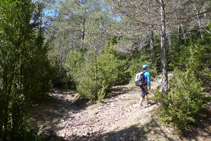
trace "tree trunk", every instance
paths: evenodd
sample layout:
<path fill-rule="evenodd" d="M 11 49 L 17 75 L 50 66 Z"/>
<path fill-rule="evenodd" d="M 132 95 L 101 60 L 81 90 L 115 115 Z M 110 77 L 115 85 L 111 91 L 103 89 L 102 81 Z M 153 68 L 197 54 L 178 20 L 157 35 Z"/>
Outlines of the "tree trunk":
<path fill-rule="evenodd" d="M 172 42 L 171 37 L 171 33 L 168 32 L 167 34 L 168 40 L 169 53 L 171 58 L 171 61 L 175 62 L 173 61 L 175 61 L 174 58 L 174 54 L 172 48 Z"/>
<path fill-rule="evenodd" d="M 172 44 L 171 37 L 171 33 L 168 32 L 167 34 L 168 36 L 168 44 L 170 53 L 172 53 Z"/>
<path fill-rule="evenodd" d="M 181 41 L 181 26 L 178 22 L 177 27 L 177 37 L 178 47 L 180 45 Z"/>
<path fill-rule="evenodd" d="M 95 58 L 94 71 L 95 75 L 95 79 L 94 82 L 95 80 L 94 84 L 95 82 L 94 86 L 95 84 L 94 91 L 94 95 L 96 100 L 97 98 L 97 57 L 96 59 L 97 54 L 96 47 L 94 47 L 94 53 L 95 51 L 94 58 L 95 56 L 94 60 Z"/>
<path fill-rule="evenodd" d="M 85 37 L 85 28 L 83 24 L 83 27 L 81 29 L 81 48 L 83 48 L 84 44 L 83 46 L 84 42 L 83 44 Z"/>
<path fill-rule="evenodd" d="M 182 24 L 181 23 L 181 27 L 183 38 L 183 39 L 186 44 L 186 36 L 184 28 Z"/>
<path fill-rule="evenodd" d="M 84 18 L 82 23 L 81 27 L 82 25 L 81 30 L 81 48 L 85 47 L 84 46 L 85 32 L 85 28 L 86 20 Z"/>
<path fill-rule="evenodd" d="M 162 68 L 162 85 L 161 83 L 162 93 L 163 95 L 168 93 L 168 82 L 167 67 L 166 52 L 166 45 L 165 41 L 166 41 L 165 37 L 166 32 L 165 29 L 166 31 L 165 14 L 165 7 L 164 0 L 159 0 L 160 2 L 160 8 L 161 24 L 161 46 L 162 62 L 161 60 Z"/>
<path fill-rule="evenodd" d="M 199 30 L 201 39 L 203 39 L 202 30 L 201 21 L 199 15 L 200 11 L 201 10 L 197 9 L 196 5 L 194 5 L 194 9 L 195 9 L 197 15 L 196 18 L 198 25 Z"/>
<path fill-rule="evenodd" d="M 155 60 L 155 56 L 154 45 L 153 30 L 153 27 L 151 27 L 150 31 L 149 29 L 150 42 L 150 46 L 152 61 L 152 63 L 156 64 Z M 150 3 L 151 5 L 150 0 L 148 0 L 148 12 L 150 12 L 151 7 Z"/>
<path fill-rule="evenodd" d="M 202 29 L 201 22 L 199 15 L 199 12 L 197 10 L 197 21 L 199 29 L 201 39 L 203 39 Z"/>
<path fill-rule="evenodd" d="M 152 63 L 156 64 L 155 63 L 155 57 L 154 44 L 153 31 L 154 30 L 150 30 L 150 49 L 151 51 Z"/>
<path fill-rule="evenodd" d="M 205 25 L 206 25 L 210 24 L 208 22 L 206 10 L 206 7 L 204 7 L 204 13 L 205 11 L 204 15 Z"/>

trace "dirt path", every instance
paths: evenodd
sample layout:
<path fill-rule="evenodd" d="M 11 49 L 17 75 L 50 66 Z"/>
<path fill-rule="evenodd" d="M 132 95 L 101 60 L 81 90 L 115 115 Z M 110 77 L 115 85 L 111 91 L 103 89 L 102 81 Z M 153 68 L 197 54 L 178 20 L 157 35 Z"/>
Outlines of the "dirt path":
<path fill-rule="evenodd" d="M 34 110 L 34 118 L 37 122 L 40 128 L 40 132 L 48 132 L 45 134 L 51 134 L 48 140 L 72 140 L 76 141 L 99 140 L 123 141 L 156 140 L 181 140 L 178 136 L 174 135 L 172 129 L 161 126 L 154 111 L 154 109 L 158 108 L 156 104 L 151 103 L 151 105 L 146 108 L 142 109 L 138 107 L 133 107 L 134 104 L 137 104 L 140 94 L 140 89 L 131 85 L 121 86 L 115 87 L 113 92 L 113 97 L 109 99 L 105 99 L 104 102 L 99 103 L 88 106 L 85 104 L 81 104 L 81 101 L 75 101 L 78 95 L 70 92 L 63 92 L 53 91 L 49 96 L 47 100 L 45 100 L 49 102 L 38 106 Z M 153 88 L 159 87 L 160 81 L 160 77 L 152 83 Z"/>

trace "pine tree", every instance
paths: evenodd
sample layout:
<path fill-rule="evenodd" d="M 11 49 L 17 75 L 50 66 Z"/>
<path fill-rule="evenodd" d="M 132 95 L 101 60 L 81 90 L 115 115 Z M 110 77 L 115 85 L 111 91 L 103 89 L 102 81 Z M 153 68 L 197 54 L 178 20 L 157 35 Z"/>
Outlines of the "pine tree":
<path fill-rule="evenodd" d="M 39 19 L 40 14 L 39 5 L 35 4 L 30 0 L 19 0 L 15 1 L 9 0 L 2 0 L 0 3 L 0 43 L 0 71 L 1 69 L 0 78 L 0 102 L 2 103 L 0 107 L 0 137 L 4 140 L 26 140 L 26 133 L 31 132 L 29 128 L 25 127 L 28 123 L 26 122 L 27 116 L 27 109 L 34 101 L 43 97 L 44 93 L 48 91 L 50 87 L 50 69 L 49 62 L 47 58 L 47 46 L 44 45 L 41 26 L 39 29 L 40 17 Z"/>

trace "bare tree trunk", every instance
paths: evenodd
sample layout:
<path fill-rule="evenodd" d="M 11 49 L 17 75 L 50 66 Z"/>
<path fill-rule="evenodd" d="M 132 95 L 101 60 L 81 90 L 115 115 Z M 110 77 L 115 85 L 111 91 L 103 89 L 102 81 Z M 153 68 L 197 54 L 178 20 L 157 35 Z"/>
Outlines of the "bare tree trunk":
<path fill-rule="evenodd" d="M 151 56 L 152 58 L 152 63 L 156 64 L 155 60 L 155 56 L 154 45 L 153 30 L 153 27 L 151 27 L 150 31 L 149 29 L 150 43 Z M 148 0 L 148 13 L 150 11 L 151 7 L 151 5 L 149 4 L 151 4 L 150 1 L 151 0 Z"/>
<path fill-rule="evenodd" d="M 197 14 L 196 18 L 198 25 L 199 30 L 201 39 L 203 39 L 202 30 L 201 21 L 199 15 L 200 11 L 198 10 L 196 6 L 194 6 L 195 10 L 196 10 L 196 14 Z"/>
<path fill-rule="evenodd" d="M 209 13 L 207 17 L 207 13 L 204 14 L 206 21 L 206 25 L 209 25 L 210 23 Z M 207 11 L 206 8 L 203 10 Z"/>
<path fill-rule="evenodd" d="M 82 27 L 83 26 L 81 29 L 81 48 L 83 48 L 83 46 L 84 42 L 83 44 L 85 37 L 85 25 L 83 23 Z"/>
<path fill-rule="evenodd" d="M 83 24 L 82 33 L 81 38 L 82 42 L 85 38 L 85 24 Z"/>
<path fill-rule="evenodd" d="M 181 42 L 181 26 L 178 22 L 177 27 L 177 40 L 179 46 Z"/>
<path fill-rule="evenodd" d="M 167 34 L 168 36 L 168 44 L 170 53 L 172 53 L 172 44 L 171 37 L 171 33 L 168 32 Z"/>
<path fill-rule="evenodd" d="M 168 41 L 169 53 L 170 53 L 171 59 L 174 63 L 175 59 L 174 61 L 174 55 L 172 54 L 174 54 L 172 49 L 172 45 L 171 34 L 170 32 L 167 33 Z"/>
<path fill-rule="evenodd" d="M 183 39 L 185 42 L 186 44 L 186 36 L 184 28 L 182 24 L 181 23 L 181 27 L 183 38 Z"/>
<path fill-rule="evenodd" d="M 95 99 L 97 99 L 97 60 L 96 55 L 97 57 L 97 52 L 96 47 L 94 47 L 95 55 L 94 53 L 95 59 L 94 71 L 95 73 L 95 79 L 94 82 L 95 80 L 94 84 L 95 82 L 94 86 L 95 84 L 94 93 Z"/>
<path fill-rule="evenodd" d="M 197 21 L 199 29 L 201 39 L 203 39 L 202 29 L 201 22 L 199 15 L 199 12 L 197 10 Z"/>
<path fill-rule="evenodd" d="M 81 47 L 82 49 L 84 45 L 85 33 L 85 29 L 86 19 L 84 17 L 83 20 L 81 27 L 82 25 L 81 30 Z M 85 13 L 86 13 L 86 12 L 85 11 Z"/>
<path fill-rule="evenodd" d="M 150 47 L 152 60 L 152 63 L 155 63 L 155 57 L 154 44 L 153 31 L 154 30 L 150 30 Z"/>
<path fill-rule="evenodd" d="M 166 51 L 166 42 L 165 44 L 166 38 L 165 40 L 166 36 L 165 38 L 166 34 L 165 36 L 166 32 L 166 27 L 165 23 L 166 25 L 165 16 L 165 7 L 164 0 L 159 0 L 160 2 L 160 8 L 161 24 L 161 48 L 162 60 L 161 65 L 162 63 L 162 84 L 161 86 L 163 95 L 168 93 L 168 82 L 167 67 Z"/>
<path fill-rule="evenodd" d="M 204 10 L 205 14 L 204 12 L 205 25 L 206 25 L 210 24 L 208 23 L 207 14 L 205 11 L 206 11 L 206 7 L 204 7 Z"/>

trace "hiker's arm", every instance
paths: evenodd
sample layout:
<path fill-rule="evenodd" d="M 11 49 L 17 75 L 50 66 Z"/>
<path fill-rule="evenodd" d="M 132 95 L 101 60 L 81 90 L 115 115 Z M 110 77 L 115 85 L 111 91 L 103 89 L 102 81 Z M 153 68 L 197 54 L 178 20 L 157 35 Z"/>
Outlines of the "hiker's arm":
<path fill-rule="evenodd" d="M 149 84 L 149 89 L 151 89 L 151 85 L 150 78 L 150 74 L 148 74 L 147 78 L 148 86 Z"/>

